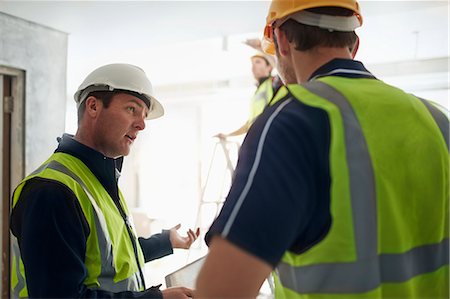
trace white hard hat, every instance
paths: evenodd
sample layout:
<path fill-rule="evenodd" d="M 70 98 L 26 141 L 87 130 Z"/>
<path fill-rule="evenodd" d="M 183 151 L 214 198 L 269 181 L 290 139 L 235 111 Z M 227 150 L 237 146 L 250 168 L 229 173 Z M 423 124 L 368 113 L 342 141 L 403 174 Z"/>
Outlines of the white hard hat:
<path fill-rule="evenodd" d="M 144 100 L 149 108 L 147 119 L 154 119 L 160 117 L 164 114 L 164 110 L 161 104 L 154 96 L 153 88 L 151 83 L 142 69 L 136 66 L 129 64 L 109 64 L 98 68 L 91 72 L 85 79 L 79 87 L 74 96 L 78 108 L 88 96 L 90 93 L 96 91 L 108 91 L 121 90 L 133 92 L 143 96 L 142 100 Z"/>

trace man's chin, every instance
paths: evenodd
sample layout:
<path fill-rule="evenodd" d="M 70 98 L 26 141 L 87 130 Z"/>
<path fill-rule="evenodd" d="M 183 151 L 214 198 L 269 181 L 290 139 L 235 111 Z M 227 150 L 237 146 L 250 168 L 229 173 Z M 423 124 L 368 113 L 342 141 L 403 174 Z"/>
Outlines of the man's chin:
<path fill-rule="evenodd" d="M 128 150 L 123 152 L 121 155 L 122 156 L 128 156 L 130 153 L 131 149 L 129 148 Z"/>
<path fill-rule="evenodd" d="M 123 149 L 123 150 L 119 152 L 114 155 L 115 156 L 114 158 L 116 159 L 122 157 L 128 156 L 130 154 L 131 148 L 132 147 L 127 147 L 129 148 Z"/>

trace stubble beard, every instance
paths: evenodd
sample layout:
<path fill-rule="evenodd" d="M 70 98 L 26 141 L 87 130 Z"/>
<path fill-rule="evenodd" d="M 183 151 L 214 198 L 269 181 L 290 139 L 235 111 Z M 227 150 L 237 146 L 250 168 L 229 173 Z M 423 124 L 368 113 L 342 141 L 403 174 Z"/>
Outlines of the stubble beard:
<path fill-rule="evenodd" d="M 288 59 L 284 59 L 279 53 L 278 49 L 276 50 L 277 64 L 277 69 L 282 80 L 285 85 L 289 84 L 293 84 L 297 83 L 297 82 L 293 66 L 286 61 L 284 61 Z"/>

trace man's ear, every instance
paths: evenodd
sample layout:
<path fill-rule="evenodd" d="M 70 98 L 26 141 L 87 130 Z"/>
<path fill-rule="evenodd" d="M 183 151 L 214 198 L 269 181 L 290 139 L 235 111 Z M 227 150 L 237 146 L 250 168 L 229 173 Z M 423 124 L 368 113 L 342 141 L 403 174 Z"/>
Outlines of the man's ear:
<path fill-rule="evenodd" d="M 281 56 L 285 56 L 290 55 L 291 50 L 289 40 L 288 40 L 286 35 L 283 31 L 278 28 L 275 28 L 275 32 L 274 33 L 276 36 L 278 46 L 278 50 Z"/>
<path fill-rule="evenodd" d="M 92 117 L 96 117 L 97 116 L 101 105 L 101 101 L 97 99 L 97 98 L 93 96 L 89 96 L 85 101 L 86 108 L 85 110 L 88 115 Z"/>

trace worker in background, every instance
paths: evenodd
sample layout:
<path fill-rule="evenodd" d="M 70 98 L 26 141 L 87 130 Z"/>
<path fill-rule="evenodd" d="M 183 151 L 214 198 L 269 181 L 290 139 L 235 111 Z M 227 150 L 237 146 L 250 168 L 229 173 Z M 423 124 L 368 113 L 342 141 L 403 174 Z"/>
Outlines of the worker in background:
<path fill-rule="evenodd" d="M 139 133 L 146 127 L 145 120 L 161 117 L 164 112 L 162 105 L 155 99 L 151 83 L 141 68 L 127 64 L 111 64 L 100 67 L 89 74 L 74 95 L 78 108 L 78 128 L 75 137 L 64 133 L 55 152 L 37 169 L 26 177 L 14 191 L 11 218 L 11 229 L 13 236 L 12 297 L 55 298 L 187 298 L 192 296 L 192 291 L 186 288 L 171 288 L 161 291 L 156 287 L 146 288 L 143 271 L 145 262 L 173 253 L 172 248 L 189 248 L 200 233 L 189 230 L 185 238 L 177 233 L 179 225 L 169 230 L 146 239 L 137 237 L 127 204 L 118 187 L 118 181 L 124 156 L 128 154 Z"/>
<path fill-rule="evenodd" d="M 249 118 L 246 123 L 236 130 L 227 134 L 221 133 L 214 136 L 223 139 L 233 136 L 238 136 L 246 133 L 255 120 L 263 111 L 273 97 L 276 92 L 281 86 L 281 82 L 278 76 L 273 77 L 272 73 L 274 62 L 273 58 L 260 52 L 256 52 L 251 58 L 253 76 L 256 81 L 257 88 L 251 100 L 250 107 L 250 113 Z"/>
<path fill-rule="evenodd" d="M 210 250 L 197 281 L 197 298 L 254 298 L 265 278 L 274 270 L 275 298 L 449 298 L 449 119 L 430 102 L 416 97 L 379 80 L 358 61 L 353 59 L 358 41 L 355 29 L 363 24 L 358 3 L 353 0 L 320 1 L 298 0 L 289 1 L 273 0 L 269 10 L 264 36 L 263 48 L 270 53 L 276 53 L 278 70 L 288 90 L 286 96 L 273 103 L 252 125 L 242 146 L 233 184 L 220 214 L 205 237 Z"/>

